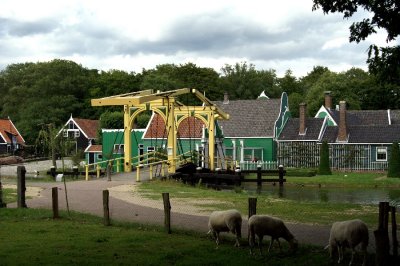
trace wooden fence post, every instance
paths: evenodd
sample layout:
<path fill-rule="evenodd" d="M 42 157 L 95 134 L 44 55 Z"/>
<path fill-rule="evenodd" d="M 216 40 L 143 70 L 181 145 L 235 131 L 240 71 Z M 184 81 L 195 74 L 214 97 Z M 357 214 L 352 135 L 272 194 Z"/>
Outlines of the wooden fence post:
<path fill-rule="evenodd" d="M 58 196 L 58 187 L 53 187 L 52 190 L 52 205 L 53 215 L 53 219 L 55 219 L 59 218 L 59 213 Z"/>
<path fill-rule="evenodd" d="M 388 223 L 389 203 L 387 202 L 379 202 L 379 224 L 378 229 L 374 231 L 375 240 L 376 246 L 376 265 L 388 265 L 390 257 L 389 250 L 390 250 L 388 230 Z"/>
<path fill-rule="evenodd" d="M 284 170 L 284 169 L 283 165 L 279 165 L 278 169 L 279 175 L 279 183 L 280 187 L 283 186 Z"/>
<path fill-rule="evenodd" d="M 396 213 L 396 209 L 395 205 L 390 207 L 391 211 L 391 215 L 392 231 L 392 244 L 393 242 L 392 249 L 393 251 L 392 254 L 395 262 L 396 260 L 397 262 L 398 252 L 398 247 L 397 230 Z"/>
<path fill-rule="evenodd" d="M 109 226 L 111 224 L 110 221 L 109 203 L 109 191 L 107 190 L 103 190 L 103 202 L 104 220 L 104 224 L 105 226 Z"/>
<path fill-rule="evenodd" d="M 251 216 L 256 214 L 257 202 L 257 198 L 248 198 L 248 218 L 252 217 Z"/>
<path fill-rule="evenodd" d="M 171 207 L 169 197 L 169 193 L 162 193 L 163 200 L 164 206 L 165 219 L 164 224 L 168 234 L 171 234 Z"/>
<path fill-rule="evenodd" d="M 262 178 L 261 165 L 259 166 L 257 166 L 257 187 L 259 190 L 262 186 Z"/>
<path fill-rule="evenodd" d="M 2 186 L 1 179 L 0 181 L 0 208 L 6 208 L 7 205 L 6 204 L 3 200 Z"/>
<path fill-rule="evenodd" d="M 17 204 L 18 208 L 27 208 L 27 206 L 25 200 L 26 185 L 25 184 L 25 177 L 26 171 L 24 166 L 18 166 L 17 169 Z"/>

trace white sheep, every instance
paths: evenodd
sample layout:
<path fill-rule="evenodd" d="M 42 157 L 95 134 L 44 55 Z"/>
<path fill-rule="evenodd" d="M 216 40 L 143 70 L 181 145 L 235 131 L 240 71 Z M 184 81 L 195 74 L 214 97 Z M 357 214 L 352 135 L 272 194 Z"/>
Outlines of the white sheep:
<path fill-rule="evenodd" d="M 279 240 L 281 238 L 285 239 L 289 244 L 291 250 L 296 250 L 298 246 L 298 242 L 291 233 L 281 219 L 273 217 L 266 215 L 254 215 L 249 218 L 248 223 L 250 252 L 252 255 L 255 239 L 256 234 L 258 238 L 258 244 L 261 255 L 262 253 L 262 240 L 265 235 L 271 236 L 271 241 L 269 246 L 268 251 L 269 252 L 275 239 L 277 241 L 281 251 L 281 246 Z"/>
<path fill-rule="evenodd" d="M 232 209 L 233 210 L 216 211 L 212 212 L 209 218 L 208 226 L 210 231 L 207 233 L 212 233 L 216 240 L 216 244 L 219 245 L 219 232 L 230 232 L 236 235 L 236 241 L 235 246 L 240 247 L 239 239 L 241 238 L 241 234 L 242 218 L 240 213 L 236 210 Z"/>
<path fill-rule="evenodd" d="M 354 257 L 355 251 L 355 247 L 361 243 L 361 249 L 364 254 L 363 265 L 366 265 L 367 253 L 367 248 L 369 240 L 368 227 L 362 220 L 356 219 L 352 220 L 337 222 L 333 223 L 330 233 L 329 244 L 325 248 L 325 249 L 329 248 L 330 253 L 330 257 L 333 258 L 333 254 L 337 247 L 338 254 L 339 256 L 338 263 L 341 263 L 343 260 L 343 250 L 346 246 L 352 249 L 352 254 L 351 259 L 349 265 L 352 265 Z"/>

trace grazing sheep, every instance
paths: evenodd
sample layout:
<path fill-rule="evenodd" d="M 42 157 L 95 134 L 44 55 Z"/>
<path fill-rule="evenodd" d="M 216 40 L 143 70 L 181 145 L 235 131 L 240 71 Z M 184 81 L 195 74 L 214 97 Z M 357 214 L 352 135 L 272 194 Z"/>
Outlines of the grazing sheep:
<path fill-rule="evenodd" d="M 209 229 L 208 233 L 212 233 L 216 240 L 216 244 L 219 245 L 219 232 L 231 232 L 236 235 L 236 241 L 235 246 L 240 247 L 239 239 L 241 238 L 241 232 L 242 218 L 240 213 L 236 210 L 226 210 L 224 211 L 216 211 L 212 212 L 209 218 L 209 224 L 208 222 Z"/>
<path fill-rule="evenodd" d="M 337 247 L 338 254 L 339 256 L 338 263 L 341 263 L 343 260 L 343 248 L 348 247 L 352 249 L 352 254 L 351 259 L 349 265 L 352 265 L 355 252 L 355 247 L 361 243 L 361 249 L 364 254 L 363 265 L 366 266 L 367 252 L 367 248 L 369 240 L 368 228 L 364 222 L 358 219 L 352 220 L 333 223 L 330 233 L 329 245 L 324 248 L 329 248 L 330 253 L 330 257 L 333 258 L 333 254 Z"/>
<path fill-rule="evenodd" d="M 268 251 L 269 252 L 275 239 L 277 242 L 281 251 L 281 246 L 279 241 L 279 237 L 285 239 L 289 244 L 291 250 L 296 250 L 298 245 L 297 241 L 287 228 L 283 221 L 281 219 L 265 215 L 253 215 L 248 219 L 249 236 L 250 254 L 252 254 L 255 240 L 256 234 L 258 238 L 258 244 L 261 255 L 262 253 L 262 240 L 265 235 L 271 236 L 271 241 L 269 246 Z"/>

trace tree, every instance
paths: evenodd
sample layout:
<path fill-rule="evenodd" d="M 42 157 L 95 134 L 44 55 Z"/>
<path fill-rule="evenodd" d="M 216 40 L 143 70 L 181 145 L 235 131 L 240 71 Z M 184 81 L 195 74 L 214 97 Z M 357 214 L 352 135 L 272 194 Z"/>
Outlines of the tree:
<path fill-rule="evenodd" d="M 302 93 L 302 90 L 299 82 L 295 76 L 293 76 L 293 72 L 291 70 L 287 70 L 285 73 L 284 77 L 280 78 L 278 78 L 278 83 L 281 91 L 284 92 L 286 92 L 290 97 L 290 94 L 295 93 Z"/>
<path fill-rule="evenodd" d="M 225 91 L 229 93 L 229 99 L 256 99 L 263 90 L 269 97 L 273 98 L 280 97 L 281 92 L 278 87 L 276 74 L 274 70 L 262 71 L 256 70 L 254 65 L 246 62 L 236 63 L 234 66 L 230 65 L 226 65 L 221 69 L 222 73 L 222 77 L 220 79 L 220 87 Z"/>
<path fill-rule="evenodd" d="M 400 1 L 396 0 L 373 0 L 369 1 L 361 0 L 313 0 L 313 12 L 321 7 L 325 14 L 338 12 L 344 14 L 344 18 L 351 18 L 358 10 L 358 8 L 362 8 L 367 11 L 365 15 L 371 15 L 372 17 L 363 19 L 362 21 L 354 22 L 350 27 L 350 34 L 349 41 L 358 43 L 365 40 L 369 36 L 377 32 L 376 29 L 383 29 L 387 32 L 386 42 L 394 41 L 400 33 Z M 391 87 L 392 96 L 396 96 L 396 101 L 400 103 L 400 89 L 398 84 L 400 83 L 400 46 L 396 45 L 391 47 L 379 47 L 375 45 L 371 45 L 368 52 L 368 58 L 367 62 L 369 66 L 369 70 L 372 74 L 377 75 L 378 80 L 383 84 L 390 84 L 397 85 L 396 88 Z M 395 108 L 399 108 L 400 105 L 396 105 Z"/>
<path fill-rule="evenodd" d="M 321 146 L 320 149 L 320 161 L 318 173 L 320 175 L 331 175 L 332 173 L 330 168 L 329 155 L 329 147 L 327 142 L 325 141 L 323 141 Z"/>
<path fill-rule="evenodd" d="M 394 142 L 391 147 L 391 153 L 389 161 L 389 165 L 387 177 L 400 177 L 400 155 L 399 146 L 398 142 Z"/>

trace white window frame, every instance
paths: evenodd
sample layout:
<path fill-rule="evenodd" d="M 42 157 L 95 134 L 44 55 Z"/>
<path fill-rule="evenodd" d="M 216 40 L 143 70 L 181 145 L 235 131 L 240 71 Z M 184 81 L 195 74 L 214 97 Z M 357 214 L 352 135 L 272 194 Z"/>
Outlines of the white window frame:
<path fill-rule="evenodd" d="M 79 138 L 80 136 L 80 132 L 81 131 L 78 130 L 74 131 L 74 136 L 75 138 Z"/>
<path fill-rule="evenodd" d="M 376 161 L 387 161 L 387 147 L 377 147 L 376 150 Z M 385 159 L 379 159 L 378 156 L 379 154 L 383 154 L 385 155 Z"/>
<path fill-rule="evenodd" d="M 113 148 L 114 153 L 121 154 L 125 153 L 124 152 L 124 144 L 114 144 L 114 150 Z"/>
<path fill-rule="evenodd" d="M 63 135 L 66 139 L 68 136 L 68 130 L 64 130 L 63 133 Z"/>

